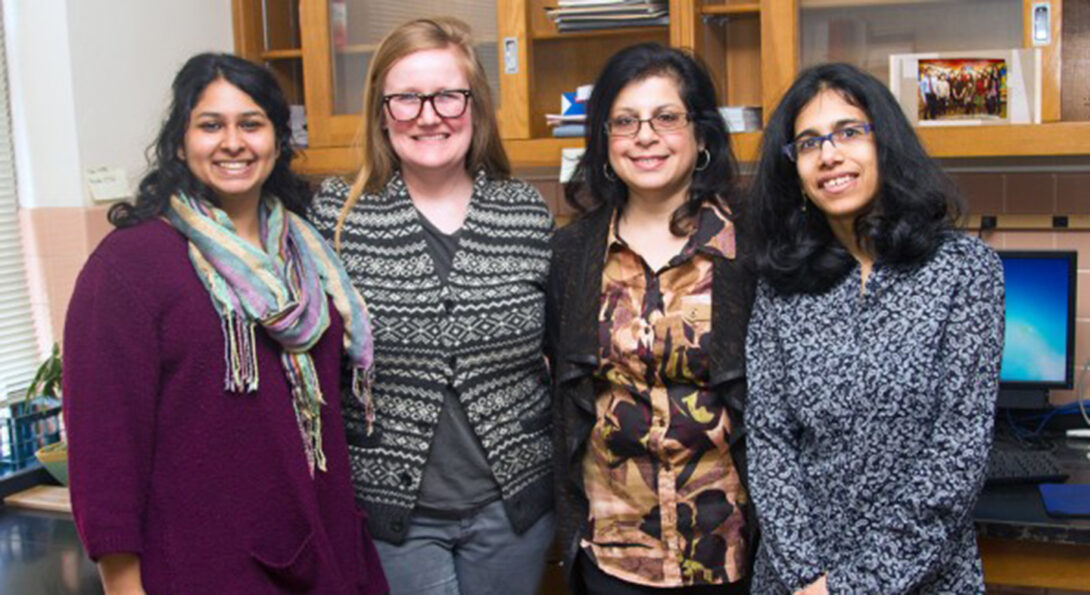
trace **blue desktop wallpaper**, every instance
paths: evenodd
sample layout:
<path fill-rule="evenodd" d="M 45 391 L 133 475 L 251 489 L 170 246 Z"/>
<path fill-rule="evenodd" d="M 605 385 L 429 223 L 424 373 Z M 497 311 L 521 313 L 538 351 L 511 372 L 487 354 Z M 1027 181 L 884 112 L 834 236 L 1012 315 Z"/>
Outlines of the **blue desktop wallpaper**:
<path fill-rule="evenodd" d="M 1066 366 L 1069 283 L 1075 281 L 1068 278 L 1068 261 L 1061 258 L 1004 258 L 1006 301 L 1005 337 L 1000 381 L 1029 382 L 1065 382 Z"/>

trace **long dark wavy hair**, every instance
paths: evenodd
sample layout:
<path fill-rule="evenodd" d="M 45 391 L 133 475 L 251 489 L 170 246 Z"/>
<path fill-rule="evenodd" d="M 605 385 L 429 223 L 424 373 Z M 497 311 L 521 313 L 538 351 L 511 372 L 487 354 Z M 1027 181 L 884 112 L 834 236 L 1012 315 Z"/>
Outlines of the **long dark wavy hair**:
<path fill-rule="evenodd" d="M 848 102 L 862 110 L 874 125 L 873 135 L 877 151 L 879 186 L 875 198 L 853 223 L 857 244 L 887 266 L 914 267 L 927 261 L 961 217 L 965 205 L 950 180 L 927 154 L 893 95 L 880 81 L 849 64 L 834 63 L 815 66 L 801 72 L 772 115 L 764 131 L 760 159 L 750 191 L 751 244 L 759 273 L 781 293 L 820 293 L 831 287 L 854 267 L 855 261 L 846 248 L 836 239 L 823 213 L 817 208 L 801 209 L 803 198 L 797 167 L 780 150 L 795 138 L 795 122 L 799 113 L 818 93 L 831 88 Z"/>
<path fill-rule="evenodd" d="M 727 206 L 736 216 L 738 206 L 734 202 L 738 171 L 725 122 L 718 111 L 716 90 L 705 66 L 691 54 L 655 43 L 643 43 L 625 48 L 611 57 L 597 78 L 587 108 L 586 149 L 565 189 L 565 198 L 577 210 L 585 213 L 601 207 L 622 208 L 628 198 L 628 188 L 622 180 L 605 176 L 605 167 L 609 162 L 609 141 L 606 126 L 614 100 L 627 85 L 658 75 L 670 76 L 678 82 L 680 96 L 693 120 L 694 132 L 698 143 L 702 142 L 710 157 L 709 165 L 693 173 L 688 200 L 673 213 L 670 226 L 672 233 L 681 237 L 690 231 L 693 218 L 703 204 L 712 203 Z"/>
<path fill-rule="evenodd" d="M 253 63 L 228 54 L 202 53 L 191 58 L 183 65 L 173 81 L 171 106 L 154 142 L 147 150 L 149 170 L 141 180 L 134 203 L 119 203 L 110 208 L 107 219 L 116 227 L 127 227 L 161 215 L 166 210 L 171 196 L 180 190 L 191 196 L 201 197 L 218 206 L 219 201 L 214 191 L 194 176 L 181 156 L 190 115 L 207 86 L 220 78 L 246 93 L 264 110 L 273 127 L 279 153 L 270 176 L 263 185 L 263 191 L 276 195 L 289 210 L 304 216 L 311 199 L 308 184 L 290 170 L 290 164 L 295 155 L 291 137 L 288 105 L 276 80 L 269 71 Z"/>

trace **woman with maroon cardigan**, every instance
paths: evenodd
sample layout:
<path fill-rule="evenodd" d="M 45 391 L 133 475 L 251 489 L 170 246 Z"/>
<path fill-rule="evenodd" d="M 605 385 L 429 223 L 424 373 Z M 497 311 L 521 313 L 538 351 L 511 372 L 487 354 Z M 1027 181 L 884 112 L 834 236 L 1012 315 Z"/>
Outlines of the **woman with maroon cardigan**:
<path fill-rule="evenodd" d="M 65 326 L 65 416 L 69 437 L 72 504 L 77 527 L 89 555 L 97 561 L 107 593 L 384 593 L 388 589 L 364 520 L 354 505 L 341 410 L 342 378 L 345 398 L 360 398 L 363 411 L 370 411 L 371 337 L 366 310 L 336 257 L 302 217 L 310 192 L 288 167 L 293 156 L 286 103 L 272 75 L 259 67 L 229 55 L 201 54 L 189 60 L 174 79 L 172 107 L 156 141 L 153 168 L 143 180 L 135 203 L 114 206 L 109 219 L 118 227 L 95 250 L 79 276 Z"/>

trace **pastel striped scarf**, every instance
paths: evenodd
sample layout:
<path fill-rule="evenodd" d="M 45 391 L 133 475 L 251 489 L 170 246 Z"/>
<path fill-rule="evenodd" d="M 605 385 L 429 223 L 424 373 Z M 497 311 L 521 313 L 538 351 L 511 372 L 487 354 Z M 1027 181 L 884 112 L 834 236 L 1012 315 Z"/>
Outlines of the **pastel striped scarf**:
<path fill-rule="evenodd" d="M 320 407 L 324 402 L 315 366 L 309 352 L 330 325 L 327 294 L 345 323 L 344 348 L 352 373 L 352 393 L 363 404 L 368 432 L 373 428 L 374 410 L 371 388 L 373 377 L 373 342 L 366 304 L 352 284 L 338 257 L 312 226 L 302 218 L 284 208 L 276 197 L 264 196 L 258 211 L 263 251 L 241 238 L 225 212 L 205 202 L 179 194 L 172 197 L 165 217 L 189 240 L 189 256 L 221 319 L 225 343 L 226 374 L 225 390 L 232 392 L 256 392 L 259 382 L 254 334 L 257 323 L 281 346 L 281 362 L 291 389 L 295 414 L 303 439 L 311 476 L 315 467 L 325 472 L 325 458 L 322 448 Z"/>

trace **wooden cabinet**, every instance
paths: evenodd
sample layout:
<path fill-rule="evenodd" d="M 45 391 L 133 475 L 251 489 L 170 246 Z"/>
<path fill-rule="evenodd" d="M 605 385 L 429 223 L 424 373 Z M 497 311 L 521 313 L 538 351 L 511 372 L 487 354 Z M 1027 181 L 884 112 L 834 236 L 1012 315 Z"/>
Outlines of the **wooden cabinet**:
<path fill-rule="evenodd" d="M 555 5 L 555 0 L 499 0 L 497 9 L 508 18 L 501 20 L 501 38 L 516 40 L 518 71 L 501 74 L 501 93 L 506 107 L 501 113 L 501 131 L 507 139 L 535 139 L 549 136 L 544 115 L 559 111 L 560 93 L 591 82 L 610 55 L 619 49 L 638 42 L 652 41 L 693 50 L 708 64 L 723 97 L 729 104 L 772 107 L 780 90 L 790 83 L 797 69 L 797 47 L 794 22 L 798 13 L 796 0 L 735 1 L 669 0 L 671 23 L 668 27 L 648 27 L 559 34 L 545 15 L 545 7 Z"/>
<path fill-rule="evenodd" d="M 544 115 L 558 111 L 561 93 L 592 81 L 610 54 L 634 42 L 653 41 L 694 50 L 709 66 L 725 104 L 762 106 L 766 119 L 802 64 L 831 59 L 855 61 L 878 74 L 889 53 L 937 50 L 933 37 L 954 36 L 962 44 L 996 44 L 988 50 L 1016 45 L 1021 30 L 1021 45 L 1031 46 L 1029 13 L 1043 0 L 972 0 L 979 11 L 994 10 L 992 26 L 987 19 L 967 19 L 960 16 L 969 2 L 950 0 L 669 0 L 670 25 L 560 34 L 544 12 L 557 0 L 495 0 L 495 29 L 488 23 L 473 26 L 498 77 L 498 115 L 505 143 L 515 166 L 558 166 L 561 148 L 582 146 L 582 139 L 552 139 Z M 357 168 L 352 143 L 359 125 L 358 102 L 367 59 L 385 26 L 372 22 L 366 35 L 357 31 L 359 21 L 345 20 L 344 5 L 366 6 L 390 0 L 233 0 L 237 53 L 274 69 L 291 100 L 306 105 L 310 142 L 298 167 L 308 173 L 350 172 Z M 1090 122 L 1059 122 L 1063 0 L 1047 0 L 1051 10 L 1051 43 L 1043 47 L 1042 125 L 932 127 L 919 129 L 925 145 L 936 157 L 966 157 L 1090 155 Z M 760 133 L 734 134 L 734 149 L 742 161 L 756 159 Z M 478 18 L 484 0 L 454 0 L 439 5 L 454 16 Z M 918 44 L 903 31 L 907 25 L 897 11 L 936 15 L 923 18 L 925 32 Z M 828 44 L 829 30 L 844 34 L 850 43 Z M 1020 13 L 1021 24 L 1011 22 Z M 344 86 L 357 88 L 345 94 Z"/>

